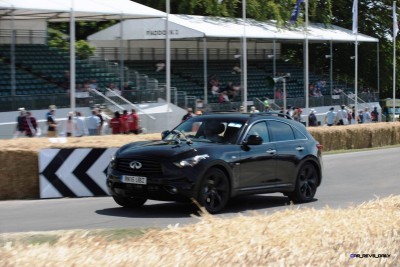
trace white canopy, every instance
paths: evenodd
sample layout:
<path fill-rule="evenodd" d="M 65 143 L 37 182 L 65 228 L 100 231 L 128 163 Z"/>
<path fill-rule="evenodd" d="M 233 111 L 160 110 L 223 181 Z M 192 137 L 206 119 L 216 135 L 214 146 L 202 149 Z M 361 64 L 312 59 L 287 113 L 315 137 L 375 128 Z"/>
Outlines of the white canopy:
<path fill-rule="evenodd" d="M 120 19 L 122 18 L 127 19 L 147 17 L 166 17 L 166 13 L 157 10 L 128 0 L 42 0 L 34 0 L 29 1 L 25 0 L 0 0 L 0 19 L 44 19 L 53 22 L 69 21 L 72 8 L 74 9 L 74 16 L 79 20 L 93 20 L 97 21 L 101 20 Z"/>
<path fill-rule="evenodd" d="M 211 17 L 188 15 L 169 15 L 169 21 L 170 39 L 176 39 L 199 38 L 203 37 L 212 38 L 241 38 L 243 34 L 243 25 L 241 19 L 216 17 Z M 278 27 L 272 22 L 262 22 L 246 19 L 246 38 L 253 39 L 288 40 L 304 40 L 306 36 L 303 27 L 291 28 L 282 28 Z M 123 40 L 138 40 L 165 39 L 165 18 L 158 18 L 148 19 L 127 20 L 123 22 Z M 308 40 L 313 42 L 331 40 L 337 42 L 352 42 L 356 40 L 356 37 L 351 30 L 332 25 L 312 24 L 308 26 L 307 35 Z M 120 25 L 117 24 L 92 35 L 87 38 L 90 40 L 115 40 L 116 36 L 120 37 Z M 378 39 L 362 34 L 358 34 L 357 38 L 358 42 L 379 42 Z"/>

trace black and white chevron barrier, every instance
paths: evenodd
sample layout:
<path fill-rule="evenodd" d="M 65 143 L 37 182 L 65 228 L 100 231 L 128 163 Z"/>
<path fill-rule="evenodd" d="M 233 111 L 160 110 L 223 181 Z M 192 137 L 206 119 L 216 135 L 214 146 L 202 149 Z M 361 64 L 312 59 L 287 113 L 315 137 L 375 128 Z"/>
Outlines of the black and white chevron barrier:
<path fill-rule="evenodd" d="M 112 155 L 118 148 L 111 148 L 106 149 L 96 148 L 78 148 L 76 149 L 42 149 L 39 153 L 39 172 L 40 194 L 40 198 L 80 197 L 95 196 L 101 196 L 108 195 L 106 184 L 106 171 Z"/>

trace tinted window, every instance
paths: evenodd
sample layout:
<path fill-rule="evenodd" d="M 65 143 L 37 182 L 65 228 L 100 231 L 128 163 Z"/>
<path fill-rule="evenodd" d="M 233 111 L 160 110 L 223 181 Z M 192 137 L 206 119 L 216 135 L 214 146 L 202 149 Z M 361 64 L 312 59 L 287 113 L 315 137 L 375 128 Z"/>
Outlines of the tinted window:
<path fill-rule="evenodd" d="M 258 135 L 263 139 L 263 143 L 268 143 L 270 140 L 268 130 L 265 122 L 261 122 L 254 124 L 250 129 L 247 136 L 252 135 Z"/>
<path fill-rule="evenodd" d="M 296 139 L 298 140 L 302 140 L 307 139 L 307 137 L 297 129 L 295 127 L 291 128 L 293 129 L 295 136 Z"/>
<path fill-rule="evenodd" d="M 295 140 L 294 134 L 291 126 L 285 123 L 279 121 L 275 121 L 271 120 L 272 121 L 268 121 L 268 126 L 270 130 L 272 136 L 272 140 L 275 141 L 280 141 Z"/>

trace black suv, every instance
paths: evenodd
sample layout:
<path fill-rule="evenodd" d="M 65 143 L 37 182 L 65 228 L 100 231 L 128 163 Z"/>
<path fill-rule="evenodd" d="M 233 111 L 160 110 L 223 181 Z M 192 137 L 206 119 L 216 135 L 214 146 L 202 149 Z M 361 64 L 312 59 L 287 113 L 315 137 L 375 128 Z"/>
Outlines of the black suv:
<path fill-rule="evenodd" d="M 257 113 L 253 114 L 231 113 L 219 114 L 208 114 L 191 118 L 185 121 L 172 130 L 163 132 L 161 141 L 141 141 L 128 144 L 120 148 L 113 157 L 108 168 L 107 186 L 116 203 L 124 207 L 134 208 L 142 206 L 148 199 L 170 201 L 186 201 L 194 199 L 210 213 L 220 212 L 226 205 L 230 198 L 241 195 L 281 192 L 295 202 L 305 202 L 312 201 L 322 178 L 322 166 L 321 145 L 309 134 L 304 125 L 281 113 Z"/>

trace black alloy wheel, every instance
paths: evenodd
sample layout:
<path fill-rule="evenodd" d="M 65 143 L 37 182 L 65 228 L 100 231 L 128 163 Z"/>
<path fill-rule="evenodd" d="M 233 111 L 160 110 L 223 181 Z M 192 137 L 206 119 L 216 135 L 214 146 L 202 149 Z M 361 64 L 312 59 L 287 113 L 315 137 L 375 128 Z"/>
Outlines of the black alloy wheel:
<path fill-rule="evenodd" d="M 128 197 L 112 196 L 115 202 L 119 205 L 125 208 L 138 208 L 144 205 L 144 204 L 147 200 L 146 198 L 132 197 Z"/>
<path fill-rule="evenodd" d="M 313 200 L 316 192 L 318 180 L 318 173 L 315 167 L 312 163 L 305 163 L 300 169 L 298 173 L 296 181 L 295 190 L 287 195 L 293 202 L 298 203 L 309 202 Z"/>
<path fill-rule="evenodd" d="M 206 172 L 200 185 L 197 199 L 200 205 L 204 207 L 208 212 L 212 214 L 220 212 L 226 205 L 230 197 L 230 188 L 228 178 L 222 170 L 216 168 L 212 168 Z"/>

